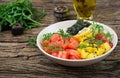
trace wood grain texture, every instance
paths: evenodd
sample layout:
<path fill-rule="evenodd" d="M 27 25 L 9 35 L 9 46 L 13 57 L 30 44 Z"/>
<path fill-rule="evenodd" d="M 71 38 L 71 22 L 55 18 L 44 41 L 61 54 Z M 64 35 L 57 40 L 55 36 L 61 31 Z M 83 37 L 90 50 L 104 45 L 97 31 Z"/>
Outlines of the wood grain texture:
<path fill-rule="evenodd" d="M 108 25 L 115 30 L 118 35 L 118 44 L 114 51 L 106 58 L 102 61 L 98 63 L 89 66 L 81 67 L 76 67 L 78 68 L 72 67 L 68 67 L 57 64 L 48 59 L 39 51 L 37 47 L 32 46 L 28 46 L 27 39 L 26 37 L 32 37 L 36 35 L 44 28 L 51 24 L 58 22 L 54 16 L 53 13 L 54 6 L 59 4 L 59 5 L 63 4 L 68 6 L 70 10 L 70 13 L 71 15 L 69 19 L 72 20 L 72 19 L 76 19 L 76 15 L 73 9 L 72 4 L 72 0 L 61 0 L 61 2 L 58 1 L 60 0 L 53 0 L 55 1 L 53 4 L 52 0 L 31 0 L 32 3 L 34 8 L 36 8 L 39 10 L 44 8 L 47 13 L 47 14 L 45 18 L 40 20 L 40 22 L 44 24 L 43 26 L 30 30 L 26 30 L 23 35 L 17 36 L 13 36 L 11 33 L 11 31 L 8 31 L 0 32 L 0 78 L 120 78 L 120 63 L 113 62 L 116 60 L 120 60 L 120 26 L 120 10 L 117 8 L 120 7 L 120 0 L 97 0 L 97 6 L 95 11 L 93 20 L 99 22 L 103 23 L 107 25 Z M 2 4 L 7 1 L 13 1 L 11 0 L 0 0 L 0 4 Z"/>

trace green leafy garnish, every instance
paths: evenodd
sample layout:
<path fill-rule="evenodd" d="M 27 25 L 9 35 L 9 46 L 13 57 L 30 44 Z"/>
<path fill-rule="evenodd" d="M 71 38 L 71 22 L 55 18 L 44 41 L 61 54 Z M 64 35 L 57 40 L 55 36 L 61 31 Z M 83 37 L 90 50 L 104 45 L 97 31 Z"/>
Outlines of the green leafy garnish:
<path fill-rule="evenodd" d="M 96 34 L 95 35 L 96 32 L 100 33 L 103 32 L 104 29 L 102 28 L 104 27 L 98 24 L 93 23 L 92 26 L 93 26 L 92 29 L 92 34 L 93 38 Z"/>
<path fill-rule="evenodd" d="M 71 36 L 71 34 L 64 32 L 64 30 L 63 29 L 59 29 L 58 34 L 60 34 L 63 38 L 67 38 Z"/>
<path fill-rule="evenodd" d="M 111 35 L 108 31 L 105 35 L 106 38 L 110 40 L 112 39 Z"/>
<path fill-rule="evenodd" d="M 33 46 L 37 46 L 36 43 L 37 36 L 35 36 L 31 38 L 29 37 L 27 37 L 28 45 Z"/>
<path fill-rule="evenodd" d="M 100 45 L 104 42 L 101 40 L 95 40 L 95 43 L 98 45 Z"/>
<path fill-rule="evenodd" d="M 0 31 L 2 30 L 2 26 L 3 26 L 7 25 L 12 26 L 16 25 L 16 23 L 20 23 L 25 29 L 29 29 L 37 27 L 43 25 L 39 22 L 38 22 L 34 19 L 33 18 L 35 15 L 39 20 L 39 18 L 42 19 L 46 14 L 44 10 L 38 11 L 36 13 L 36 9 L 32 8 L 32 2 L 31 4 L 30 0 L 17 0 L 13 2 L 10 2 L 0 5 L 0 22 L 1 20 L 0 25 Z"/>
<path fill-rule="evenodd" d="M 44 34 L 42 39 L 43 41 L 48 40 L 50 40 L 50 37 L 54 34 L 52 33 L 47 33 L 45 34 Z"/>
<path fill-rule="evenodd" d="M 88 43 L 95 43 L 95 38 L 91 37 L 92 38 L 88 38 L 88 41 L 87 39 Z"/>
<path fill-rule="evenodd" d="M 114 62 L 120 63 L 120 60 L 115 60 Z"/>
<path fill-rule="evenodd" d="M 48 50 L 52 50 L 52 52 L 58 51 L 62 51 L 63 50 L 61 46 L 60 45 L 59 43 L 58 46 L 54 45 L 48 46 Z"/>
<path fill-rule="evenodd" d="M 40 13 L 38 17 L 40 18 L 38 19 L 43 19 L 44 18 L 46 14 L 45 10 L 42 10 L 38 13 Z"/>
<path fill-rule="evenodd" d="M 98 33 L 104 32 L 103 31 L 104 29 L 102 28 L 104 27 L 98 24 L 97 25 Z"/>
<path fill-rule="evenodd" d="M 80 44 L 77 48 L 83 49 L 84 48 L 89 47 L 86 45 Z"/>

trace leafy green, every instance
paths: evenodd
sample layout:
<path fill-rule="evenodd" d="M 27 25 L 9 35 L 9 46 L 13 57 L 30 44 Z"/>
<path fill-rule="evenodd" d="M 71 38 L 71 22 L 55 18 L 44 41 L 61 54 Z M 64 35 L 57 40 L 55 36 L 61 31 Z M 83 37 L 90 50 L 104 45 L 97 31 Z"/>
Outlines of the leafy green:
<path fill-rule="evenodd" d="M 95 43 L 95 38 L 91 37 L 92 38 L 88 38 L 88 41 L 87 39 L 88 43 Z"/>
<path fill-rule="evenodd" d="M 49 46 L 51 45 L 48 46 L 48 50 L 52 50 L 52 52 L 59 51 L 59 50 L 63 50 L 61 46 L 60 45 L 59 43 L 58 46 L 54 45 Z"/>
<path fill-rule="evenodd" d="M 43 25 L 39 22 L 38 22 L 34 19 L 33 18 L 36 14 L 37 16 L 35 17 L 42 19 L 46 14 L 44 10 L 43 10 L 36 12 L 37 10 L 33 8 L 32 9 L 32 5 L 30 1 L 28 0 L 15 0 L 17 1 L 7 3 L 0 5 L 0 22 L 1 20 L 0 25 L 0 31 L 2 30 L 2 26 L 8 25 L 11 26 L 15 25 L 16 23 L 20 23 L 25 29 L 29 29 L 40 26 L 41 25 Z"/>
<path fill-rule="evenodd" d="M 89 46 L 81 44 L 77 47 L 81 49 L 88 47 Z"/>
<path fill-rule="evenodd" d="M 115 62 L 120 63 L 120 60 L 115 60 Z"/>
<path fill-rule="evenodd" d="M 94 33 L 97 32 L 99 33 L 103 32 L 104 29 L 102 28 L 104 27 L 98 24 L 93 23 L 92 26 L 93 26 L 92 29 L 92 35 L 93 37 L 97 34 Z"/>
<path fill-rule="evenodd" d="M 104 29 L 102 28 L 104 27 L 98 24 L 97 25 L 98 29 L 98 33 L 104 32 L 103 31 Z"/>
<path fill-rule="evenodd" d="M 104 42 L 101 40 L 97 40 L 94 42 L 98 45 L 100 45 Z"/>
<path fill-rule="evenodd" d="M 35 36 L 31 38 L 29 37 L 27 37 L 28 45 L 33 46 L 37 46 L 36 43 L 37 36 Z"/>
<path fill-rule="evenodd" d="M 38 15 L 39 19 L 43 19 L 46 14 L 45 10 L 41 10 L 43 11 L 40 11 L 40 15 L 39 16 Z"/>
<path fill-rule="evenodd" d="M 50 40 L 50 37 L 54 34 L 52 33 L 45 33 L 47 34 L 43 34 L 43 38 L 42 39 L 43 41 L 48 40 Z"/>
<path fill-rule="evenodd" d="M 93 23 L 92 26 L 93 26 L 92 29 L 92 37 L 96 36 L 95 35 L 95 31 L 97 30 L 97 25 Z"/>
<path fill-rule="evenodd" d="M 108 33 L 105 33 L 105 37 L 110 40 L 112 39 L 110 32 L 106 32 Z"/>
<path fill-rule="evenodd" d="M 63 29 L 59 29 L 58 34 L 60 34 L 63 38 L 67 38 L 71 36 L 71 34 L 67 33 L 65 33 Z"/>

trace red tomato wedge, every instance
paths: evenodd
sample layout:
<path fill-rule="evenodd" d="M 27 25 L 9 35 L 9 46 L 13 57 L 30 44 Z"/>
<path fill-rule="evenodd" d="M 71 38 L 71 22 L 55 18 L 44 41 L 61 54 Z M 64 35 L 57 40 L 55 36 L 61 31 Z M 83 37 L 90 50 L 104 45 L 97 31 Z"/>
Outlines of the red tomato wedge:
<path fill-rule="evenodd" d="M 97 34 L 96 37 L 99 41 L 100 40 L 103 38 L 103 34 L 101 33 L 99 34 Z"/>
<path fill-rule="evenodd" d="M 47 45 L 51 42 L 49 41 L 45 40 L 47 41 L 43 41 L 42 40 L 41 45 Z"/>
<path fill-rule="evenodd" d="M 72 37 L 71 36 L 70 41 L 68 47 L 70 49 L 76 49 L 78 47 L 79 43 L 79 41 Z"/>
<path fill-rule="evenodd" d="M 61 45 L 63 49 L 67 49 L 70 42 L 70 38 L 66 38 L 62 44 Z"/>
<path fill-rule="evenodd" d="M 110 41 L 106 38 L 105 38 L 103 33 L 100 33 L 96 35 L 96 37 L 98 40 L 102 40 L 104 42 L 108 42 Z"/>
<path fill-rule="evenodd" d="M 58 52 L 52 52 L 52 55 L 56 57 L 58 57 Z"/>
<path fill-rule="evenodd" d="M 69 58 L 69 52 L 65 51 L 59 51 L 58 54 L 59 59 L 60 58 L 67 59 Z"/>
<path fill-rule="evenodd" d="M 57 34 L 53 34 L 50 39 L 52 43 L 53 42 L 63 41 L 63 39 L 61 35 Z"/>
<path fill-rule="evenodd" d="M 73 49 L 69 50 L 70 55 L 70 59 L 80 59 L 80 55 L 79 52 L 78 52 L 75 50 L 71 50 Z"/>
<path fill-rule="evenodd" d="M 48 50 L 50 49 L 47 47 L 43 47 L 43 48 L 48 54 L 52 54 L 52 50 Z"/>
<path fill-rule="evenodd" d="M 57 34 L 53 34 L 50 39 L 51 44 L 50 42 L 51 45 L 61 46 L 62 45 L 64 40 L 63 39 L 61 35 Z"/>
<path fill-rule="evenodd" d="M 108 42 L 110 41 L 106 38 L 104 36 L 101 40 L 104 42 Z"/>
<path fill-rule="evenodd" d="M 65 51 L 62 52 L 62 57 L 60 58 L 69 59 L 69 52 Z"/>
<path fill-rule="evenodd" d="M 59 51 L 58 53 L 58 57 L 61 58 L 62 58 L 62 51 Z"/>

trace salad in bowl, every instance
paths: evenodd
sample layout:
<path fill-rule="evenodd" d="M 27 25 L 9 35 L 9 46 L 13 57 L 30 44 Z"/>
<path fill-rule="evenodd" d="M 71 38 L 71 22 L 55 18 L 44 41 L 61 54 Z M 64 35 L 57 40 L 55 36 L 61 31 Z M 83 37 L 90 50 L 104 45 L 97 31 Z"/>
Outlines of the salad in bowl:
<path fill-rule="evenodd" d="M 38 47 L 42 52 L 44 54 L 49 58 L 54 61 L 58 63 L 63 65 L 74 66 L 80 66 L 92 64 L 97 62 L 103 59 L 108 55 L 110 54 L 117 44 L 117 36 L 113 29 L 112 29 L 108 26 L 101 23 L 90 21 L 84 21 L 78 20 L 76 23 L 76 20 L 69 20 L 71 21 L 58 22 L 60 23 L 53 24 L 47 27 L 40 32 L 37 38 L 37 43 Z"/>

